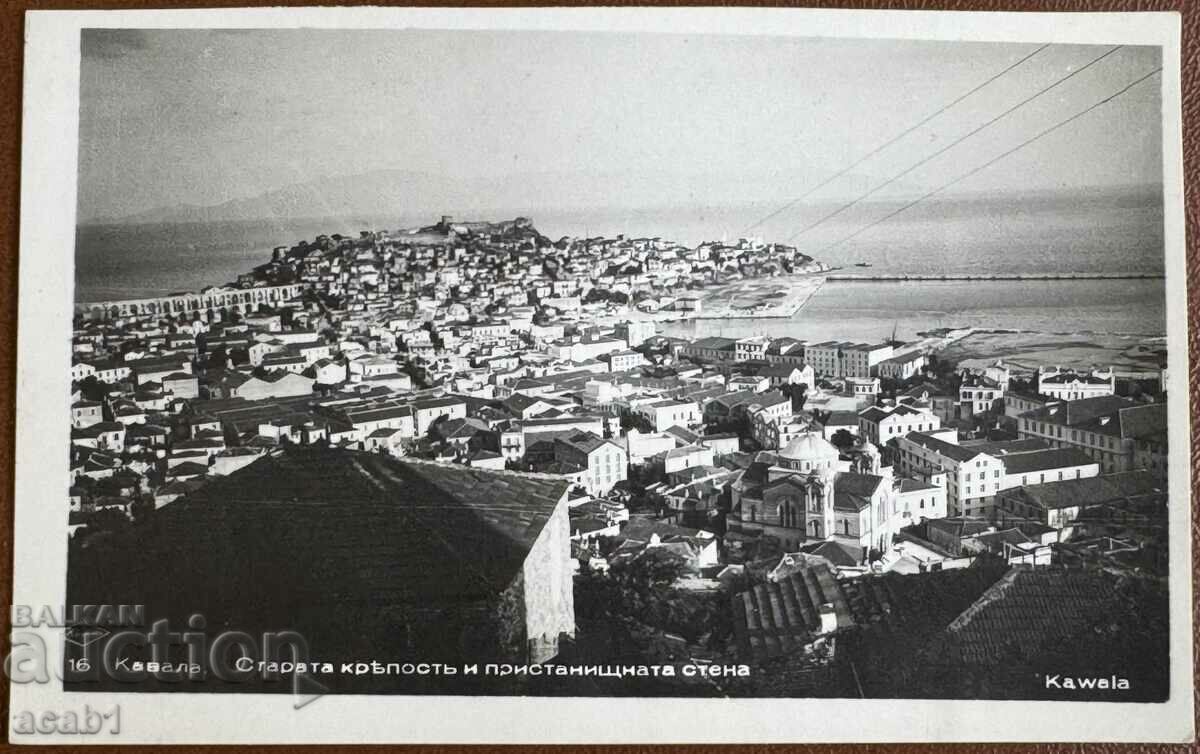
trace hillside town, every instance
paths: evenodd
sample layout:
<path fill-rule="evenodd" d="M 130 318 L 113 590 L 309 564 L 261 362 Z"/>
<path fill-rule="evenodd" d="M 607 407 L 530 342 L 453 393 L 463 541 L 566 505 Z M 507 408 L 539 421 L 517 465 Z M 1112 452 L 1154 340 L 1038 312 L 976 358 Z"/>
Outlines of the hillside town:
<path fill-rule="evenodd" d="M 959 369 L 926 340 L 861 342 L 766 337 L 678 339 L 658 334 L 657 319 L 698 315 L 705 296 L 734 281 L 818 274 L 821 268 L 796 248 L 747 239 L 687 247 L 658 238 L 545 238 L 527 218 L 493 224 L 444 219 L 423 229 L 324 237 L 275 250 L 270 260 L 225 286 L 159 298 L 80 305 L 73 333 L 69 526 L 73 563 L 105 562 L 74 576 L 77 596 L 120 602 L 121 558 L 151 558 L 168 573 L 220 571 L 220 553 L 262 547 L 262 564 L 330 563 L 359 546 L 371 556 L 351 569 L 389 617 L 388 598 L 418 616 L 431 601 L 477 606 L 522 605 L 508 630 L 480 639 L 494 656 L 525 663 L 629 661 L 751 667 L 748 679 L 711 673 L 590 688 L 588 694 L 1073 697 L 1025 678 L 1051 665 L 1066 672 L 1095 657 L 1100 642 L 1115 668 L 1128 653 L 1158 651 L 1138 638 L 1166 614 L 1167 400 L 1162 381 L 1129 378 L 1104 365 L 1068 364 L 1021 374 L 1000 359 L 983 369 Z M 1144 662 L 1130 699 L 1154 699 L 1165 685 Z M 282 519 L 304 523 L 310 535 L 290 538 Z M 409 646 L 442 638 L 417 631 Z M 531 691 L 557 693 L 543 677 Z M 486 584 L 463 574 L 486 570 Z"/>

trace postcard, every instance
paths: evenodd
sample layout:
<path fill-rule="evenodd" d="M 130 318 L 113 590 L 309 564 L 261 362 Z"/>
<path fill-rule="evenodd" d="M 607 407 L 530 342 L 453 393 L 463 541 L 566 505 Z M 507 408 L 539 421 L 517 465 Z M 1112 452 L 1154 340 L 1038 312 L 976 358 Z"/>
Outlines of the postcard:
<path fill-rule="evenodd" d="M 1182 199 L 1179 16 L 1170 14 L 998 14 L 730 8 L 266 9 L 29 13 L 23 156 L 10 738 L 18 743 L 1188 741 L 1193 739 L 1187 301 Z"/>

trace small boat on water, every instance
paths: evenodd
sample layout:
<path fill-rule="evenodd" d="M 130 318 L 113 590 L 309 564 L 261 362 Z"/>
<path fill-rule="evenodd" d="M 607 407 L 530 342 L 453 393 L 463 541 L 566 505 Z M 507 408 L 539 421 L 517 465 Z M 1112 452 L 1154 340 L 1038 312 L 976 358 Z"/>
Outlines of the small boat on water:
<path fill-rule="evenodd" d="M 872 263 L 863 262 L 859 262 L 854 264 L 857 267 L 867 268 L 872 267 Z"/>

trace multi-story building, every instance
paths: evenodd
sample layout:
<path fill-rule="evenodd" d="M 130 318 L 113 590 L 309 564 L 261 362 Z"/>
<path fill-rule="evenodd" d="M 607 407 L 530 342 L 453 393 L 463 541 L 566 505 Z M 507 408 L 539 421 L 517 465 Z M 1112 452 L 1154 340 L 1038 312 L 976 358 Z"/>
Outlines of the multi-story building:
<path fill-rule="evenodd" d="M 917 375 L 928 362 L 927 356 L 921 352 L 911 352 L 882 360 L 877 365 L 877 377 L 903 381 Z"/>
<path fill-rule="evenodd" d="M 812 367 L 817 375 L 831 378 L 840 376 L 840 347 L 842 343 L 835 341 L 827 341 L 819 343 L 806 345 L 804 349 L 804 357 L 806 364 Z"/>
<path fill-rule="evenodd" d="M 332 414 L 353 426 L 359 441 L 363 441 L 372 434 L 381 430 L 396 431 L 400 439 L 411 439 L 416 435 L 413 407 L 395 400 L 374 402 L 369 401 L 338 407 Z"/>
<path fill-rule="evenodd" d="M 948 516 L 948 507 L 945 475 L 935 474 L 929 482 L 904 478 L 895 480 L 896 500 L 897 529 L 918 523 L 923 519 L 940 519 Z"/>
<path fill-rule="evenodd" d="M 805 349 L 805 361 L 813 367 L 816 374 L 832 378 L 849 377 L 868 379 L 875 375 L 879 363 L 893 356 L 894 347 L 887 344 L 873 344 L 831 341 L 807 345 Z"/>
<path fill-rule="evenodd" d="M 914 432 L 897 439 L 896 469 L 902 475 L 932 483 L 937 474 L 945 473 L 948 511 L 950 516 L 994 517 L 995 513 L 995 496 L 1001 491 L 1025 483 L 1036 477 L 1035 482 L 1061 478 L 1081 478 L 1099 474 L 1099 465 L 1081 453 L 1048 447 L 1045 443 L 1034 441 L 980 442 L 960 444 L 953 430 L 932 433 Z"/>
<path fill-rule="evenodd" d="M 957 411 L 958 397 L 929 383 L 921 383 L 899 394 L 896 399 L 897 403 L 903 403 L 919 409 L 928 409 L 945 424 L 952 422 L 957 418 Z"/>
<path fill-rule="evenodd" d="M 803 366 L 805 362 L 805 347 L 804 342 L 794 338 L 785 337 L 773 340 L 767 348 L 764 357 L 770 364 L 782 364 L 798 366 Z"/>
<path fill-rule="evenodd" d="M 1019 437 L 1041 439 L 1056 447 L 1076 447 L 1100 464 L 1103 474 L 1145 468 L 1164 479 L 1167 471 L 1167 403 L 1144 404 L 1116 396 L 1104 396 L 1049 405 L 1050 406 L 1019 416 L 1017 429 Z"/>
<path fill-rule="evenodd" d="M 1004 413 L 1006 417 L 1015 418 L 1032 411 L 1038 410 L 1060 401 L 1040 394 L 1011 390 L 1004 395 Z"/>
<path fill-rule="evenodd" d="M 770 337 L 759 335 L 757 336 L 751 336 L 737 340 L 735 344 L 735 360 L 739 361 L 754 360 L 764 360 L 767 349 L 771 342 Z"/>
<path fill-rule="evenodd" d="M 690 427 L 699 424 L 703 417 L 698 406 L 694 401 L 660 400 L 638 406 L 635 410 L 647 420 L 655 432 L 661 432 L 672 426 Z"/>
<path fill-rule="evenodd" d="M 416 401 L 412 403 L 416 434 L 423 437 L 434 422 L 443 417 L 448 420 L 466 418 L 467 402 L 461 398 L 448 396 L 447 397 Z"/>
<path fill-rule="evenodd" d="M 859 436 L 878 445 L 883 445 L 896 438 L 905 436 L 911 432 L 932 432 L 942 428 L 941 420 L 928 409 L 918 409 L 905 404 L 890 407 L 873 406 L 858 414 Z"/>
<path fill-rule="evenodd" d="M 881 389 L 880 380 L 876 377 L 867 377 L 847 376 L 845 382 L 847 395 L 855 399 L 859 406 L 873 404 Z"/>
<path fill-rule="evenodd" d="M 800 435 L 814 431 L 811 422 L 806 419 L 796 416 L 779 420 L 770 420 L 766 415 L 756 414 L 751 420 L 751 436 L 763 449 L 775 449 L 785 447 L 791 440 Z"/>
<path fill-rule="evenodd" d="M 679 350 L 680 355 L 697 361 L 719 363 L 735 361 L 736 356 L 736 340 L 722 337 L 711 337 L 699 339 L 681 346 Z"/>
<path fill-rule="evenodd" d="M 656 332 L 655 322 L 648 320 L 639 321 L 631 320 L 614 326 L 614 334 L 626 341 L 630 348 L 634 348 L 655 336 Z"/>
<path fill-rule="evenodd" d="M 756 400 L 747 405 L 746 412 L 749 418 L 751 436 L 764 448 L 776 448 L 784 446 L 797 431 L 788 431 L 789 426 L 803 425 L 807 429 L 808 421 L 798 421 L 794 418 L 790 399 L 776 391 L 763 394 Z"/>
<path fill-rule="evenodd" d="M 857 343 L 848 345 L 842 349 L 843 358 L 840 376 L 851 378 L 868 379 L 876 376 L 878 364 L 892 357 L 894 353 L 894 346 L 887 344 L 875 344 Z"/>
<path fill-rule="evenodd" d="M 582 362 L 597 358 L 610 353 L 622 351 L 627 349 L 627 345 L 624 340 L 606 337 L 589 337 L 574 341 L 570 340 L 560 341 L 550 344 L 547 348 L 547 353 L 552 357 L 566 361 Z"/>
<path fill-rule="evenodd" d="M 642 433 L 635 429 L 630 429 L 623 439 L 627 449 L 628 460 L 631 465 L 641 465 L 649 458 L 675 449 L 678 445 L 676 438 L 669 434 L 663 433 Z"/>
<path fill-rule="evenodd" d="M 966 447 L 959 445 L 956 430 L 949 429 L 931 433 L 914 432 L 893 441 L 896 449 L 895 468 L 899 474 L 931 483 L 936 474 L 946 475 L 948 511 L 950 515 L 960 515 L 959 510 L 973 506 L 976 500 L 995 492 L 1004 473 L 999 460 L 977 447 Z M 997 487 L 988 491 L 989 482 L 993 482 Z"/>
<path fill-rule="evenodd" d="M 1067 401 L 1106 396 L 1115 395 L 1115 374 L 1111 367 L 1105 372 L 1094 369 L 1085 373 L 1078 373 L 1072 370 L 1063 370 L 1056 367 L 1041 367 L 1038 372 L 1038 393 L 1058 399 Z"/>
<path fill-rule="evenodd" d="M 611 372 L 621 372 L 630 370 L 645 363 L 645 358 L 641 353 L 631 350 L 624 350 L 609 354 L 608 357 Z"/>
<path fill-rule="evenodd" d="M 591 432 L 576 432 L 563 437 L 556 438 L 554 444 L 554 461 L 561 463 L 571 464 L 585 470 L 580 480 L 590 495 L 601 495 L 607 493 L 619 482 L 628 478 L 628 456 L 625 449 L 614 441 L 605 439 Z"/>
<path fill-rule="evenodd" d="M 77 428 L 82 428 L 91 426 L 100 423 L 103 419 L 103 404 L 96 401 L 91 401 L 81 400 L 72 404 L 71 409 L 71 419 L 72 427 Z"/>
<path fill-rule="evenodd" d="M 1069 526 L 1087 506 L 1114 508 L 1120 510 L 1147 503 L 1153 508 L 1161 506 L 1165 514 L 1167 492 L 1160 479 L 1145 469 L 1074 479 L 1018 486 L 1000 493 L 996 502 L 997 515 L 1002 523 L 1034 521 L 1059 529 Z"/>
<path fill-rule="evenodd" d="M 1006 389 L 1005 385 L 983 374 L 964 372 L 959 390 L 959 406 L 961 418 L 968 419 L 976 415 L 986 413 L 999 413 L 1002 408 L 1002 400 Z"/>

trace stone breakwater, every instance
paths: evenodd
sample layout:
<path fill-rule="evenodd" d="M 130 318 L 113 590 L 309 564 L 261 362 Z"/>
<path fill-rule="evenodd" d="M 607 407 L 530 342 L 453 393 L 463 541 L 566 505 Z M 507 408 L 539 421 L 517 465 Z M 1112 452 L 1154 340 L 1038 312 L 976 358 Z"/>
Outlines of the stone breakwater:
<path fill-rule="evenodd" d="M 1049 281 L 1072 280 L 1149 280 L 1166 279 L 1163 273 L 1058 273 L 1036 274 L 942 274 L 938 275 L 924 274 L 865 274 L 838 274 L 826 276 L 830 282 L 900 282 L 945 281 L 949 282 L 970 281 Z"/>

